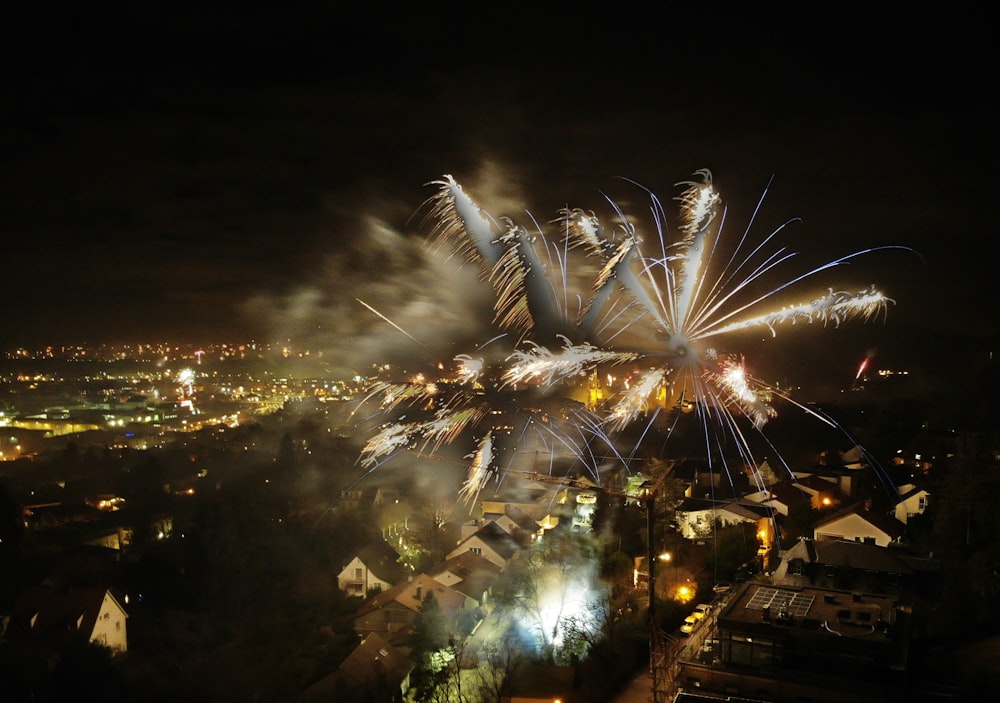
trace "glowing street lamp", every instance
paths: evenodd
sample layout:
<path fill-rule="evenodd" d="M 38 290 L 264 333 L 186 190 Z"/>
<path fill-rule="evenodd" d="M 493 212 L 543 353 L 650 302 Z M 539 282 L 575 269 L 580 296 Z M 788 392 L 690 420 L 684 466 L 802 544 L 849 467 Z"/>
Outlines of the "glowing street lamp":
<path fill-rule="evenodd" d="M 669 552 L 662 552 L 658 557 L 659 560 L 665 563 L 670 563 L 672 560 L 672 554 Z M 676 562 L 674 562 L 674 577 L 671 581 L 671 588 L 676 581 L 676 568 L 677 570 Z"/>

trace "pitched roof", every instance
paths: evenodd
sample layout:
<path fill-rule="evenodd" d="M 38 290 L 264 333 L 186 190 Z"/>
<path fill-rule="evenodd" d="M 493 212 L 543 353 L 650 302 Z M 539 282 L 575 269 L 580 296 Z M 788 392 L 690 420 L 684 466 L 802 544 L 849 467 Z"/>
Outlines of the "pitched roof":
<path fill-rule="evenodd" d="M 106 597 L 110 598 L 120 609 L 121 606 L 108 589 L 97 587 L 80 587 L 60 588 L 48 586 L 36 586 L 25 589 L 17 596 L 11 611 L 11 618 L 7 628 L 7 637 L 13 639 L 47 641 L 58 647 L 75 638 L 89 640 Z"/>
<path fill-rule="evenodd" d="M 420 612 L 424 601 L 428 595 L 433 594 L 442 611 L 448 612 L 456 610 L 464 604 L 465 596 L 461 593 L 442 584 L 426 574 L 422 573 L 417 575 L 371 597 L 355 615 L 355 619 L 374 610 L 395 604 L 414 612 Z"/>
<path fill-rule="evenodd" d="M 351 690 L 366 689 L 383 685 L 399 687 L 416 665 L 401 652 L 376 633 L 369 633 L 359 645 L 349 654 L 335 671 L 317 681 L 303 692 L 303 701 L 325 701 L 346 688 Z"/>
<path fill-rule="evenodd" d="M 356 555 L 368 568 L 374 574 L 387 583 L 396 583 L 405 576 L 406 568 L 398 562 L 400 555 L 384 540 L 380 539 L 362 547 Z"/>
<path fill-rule="evenodd" d="M 488 522 L 475 532 L 460 543 L 454 552 L 470 541 L 477 539 L 489 547 L 505 560 L 513 556 L 520 548 L 518 542 L 498 525 L 494 522 Z"/>
<path fill-rule="evenodd" d="M 914 496 L 922 494 L 929 494 L 925 488 L 912 485 L 910 485 L 905 492 L 900 493 L 896 504 L 901 503 Z"/>
<path fill-rule="evenodd" d="M 820 520 L 813 526 L 817 528 L 841 520 L 846 517 L 854 515 L 861 518 L 880 530 L 894 539 L 903 536 L 906 527 L 898 520 L 893 517 L 868 510 L 864 507 L 864 503 L 855 503 Z"/>
<path fill-rule="evenodd" d="M 727 512 L 749 521 L 755 521 L 762 517 L 770 517 L 773 510 L 767 506 L 749 501 L 714 501 L 710 499 L 692 498 L 684 498 L 675 510 L 680 513 L 707 511 L 712 511 L 716 513 Z"/>
<path fill-rule="evenodd" d="M 848 540 L 833 540 L 815 542 L 816 562 L 825 565 L 849 565 L 853 568 L 883 573 L 912 574 L 914 569 L 894 550 L 887 547 Z"/>
<path fill-rule="evenodd" d="M 447 560 L 430 572 L 431 577 L 438 579 L 448 572 L 458 579 L 455 583 L 450 584 L 450 588 L 478 601 L 482 596 L 494 583 L 501 570 L 499 566 L 485 558 L 470 551 L 465 551 Z"/>

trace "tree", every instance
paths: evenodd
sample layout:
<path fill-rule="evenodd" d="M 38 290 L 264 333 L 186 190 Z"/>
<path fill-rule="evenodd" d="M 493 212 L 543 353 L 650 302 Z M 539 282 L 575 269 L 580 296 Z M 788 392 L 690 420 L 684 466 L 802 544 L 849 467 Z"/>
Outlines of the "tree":
<path fill-rule="evenodd" d="M 481 703 L 502 703 L 510 682 L 525 663 L 525 655 L 513 627 L 508 625 L 499 637 L 491 638 L 482 645 L 478 658 L 479 662 L 474 672 L 473 688 Z"/>
<path fill-rule="evenodd" d="M 416 698 L 420 702 L 462 701 L 460 666 L 460 649 L 464 649 L 465 632 L 458 631 L 457 623 L 448 619 L 442 611 L 433 593 L 429 593 L 424 599 L 411 636 L 412 654 L 418 658 L 419 664 L 417 675 Z"/>
<path fill-rule="evenodd" d="M 497 584 L 495 599 L 526 624 L 544 660 L 553 663 L 561 656 L 565 658 L 569 652 L 562 651 L 567 617 L 574 616 L 586 607 L 586 599 L 597 591 L 595 570 L 596 550 L 594 543 L 587 536 L 567 531 L 556 531 L 522 551 L 510 562 Z"/>
<path fill-rule="evenodd" d="M 423 504 L 421 509 L 409 521 L 411 529 L 405 534 L 406 552 L 403 558 L 415 571 L 421 571 L 444 560 L 445 556 L 457 542 L 457 533 L 452 519 L 451 506 L 443 502 L 429 502 Z"/>
<path fill-rule="evenodd" d="M 23 510 L 21 505 L 12 495 L 6 482 L 0 480 L 0 564 L 4 564 L 15 556 L 24 536 L 25 531 Z"/>

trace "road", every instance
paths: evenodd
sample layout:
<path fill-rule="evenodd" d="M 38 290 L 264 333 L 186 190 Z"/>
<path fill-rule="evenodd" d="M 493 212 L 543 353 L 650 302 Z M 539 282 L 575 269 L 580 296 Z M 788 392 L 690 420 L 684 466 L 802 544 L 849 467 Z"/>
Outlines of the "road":
<path fill-rule="evenodd" d="M 647 668 L 637 674 L 623 690 L 613 699 L 612 703 L 650 703 L 652 692 L 652 683 L 651 674 Z"/>

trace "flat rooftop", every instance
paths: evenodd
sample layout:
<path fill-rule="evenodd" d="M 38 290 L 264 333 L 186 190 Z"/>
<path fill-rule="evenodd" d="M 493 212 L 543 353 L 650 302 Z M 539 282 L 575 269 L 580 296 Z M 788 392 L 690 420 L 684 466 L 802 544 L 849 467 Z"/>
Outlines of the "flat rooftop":
<path fill-rule="evenodd" d="M 749 628 L 761 625 L 785 627 L 805 631 L 826 631 L 836 636 L 876 641 L 888 641 L 891 626 L 895 621 L 898 602 L 896 597 L 862 593 L 855 593 L 807 587 L 795 588 L 748 582 L 735 592 L 719 616 L 720 626 L 734 628 L 744 624 Z"/>

